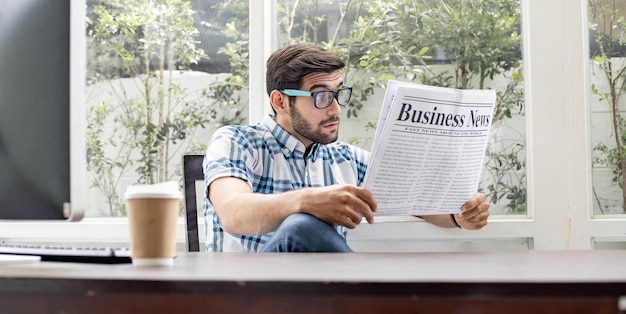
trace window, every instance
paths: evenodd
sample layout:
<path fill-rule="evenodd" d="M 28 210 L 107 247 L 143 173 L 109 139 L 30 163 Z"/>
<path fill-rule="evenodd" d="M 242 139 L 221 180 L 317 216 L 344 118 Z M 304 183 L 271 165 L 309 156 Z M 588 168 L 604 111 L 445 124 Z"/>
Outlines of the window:
<path fill-rule="evenodd" d="M 625 46 L 622 38 L 626 33 L 626 25 L 623 18 L 614 18 L 623 14 L 626 7 L 626 2 L 618 0 L 590 0 L 588 12 L 590 35 L 590 70 L 591 92 L 589 102 L 592 133 L 591 137 L 593 153 L 593 211 L 593 215 L 620 214 L 625 214 L 626 196 L 623 188 L 626 181 L 626 160 L 625 147 L 626 121 L 623 117 L 624 112 L 623 87 L 625 80 L 622 72 L 626 70 L 625 53 Z"/>
<path fill-rule="evenodd" d="M 152 183 L 172 180 L 180 182 L 183 153 L 202 153 L 211 133 L 220 125 L 247 123 L 247 82 L 248 78 L 247 41 L 247 1 L 167 1 L 100 1 L 92 0 L 87 3 L 88 74 L 87 103 L 88 120 L 87 149 L 88 166 L 91 182 L 87 215 L 91 217 L 113 217 L 126 215 L 122 196 L 127 185 L 138 183 Z"/>
<path fill-rule="evenodd" d="M 226 124 L 248 122 L 246 97 L 248 76 L 247 42 L 247 2 L 181 1 L 168 5 L 138 1 L 90 1 L 88 14 L 89 64 L 88 110 L 89 114 L 88 161 L 93 185 L 89 199 L 92 216 L 125 216 L 125 209 L 120 197 L 128 184 L 180 179 L 180 155 L 191 152 L 202 153 L 209 136 L 216 127 Z M 341 139 L 369 150 L 387 79 L 397 79 L 421 82 L 425 84 L 461 88 L 493 88 L 498 90 L 499 100 L 481 187 L 494 205 L 492 213 L 526 215 L 526 184 L 523 83 L 521 67 L 520 9 L 518 0 L 500 1 L 487 0 L 471 5 L 463 1 L 449 1 L 445 11 L 440 3 L 422 0 L 388 1 L 308 1 L 278 1 L 276 6 L 278 46 L 295 42 L 311 42 L 324 47 L 343 57 L 348 65 L 345 79 L 356 91 L 350 106 L 344 110 Z M 486 32 L 472 32 L 477 28 L 485 28 Z"/>
<path fill-rule="evenodd" d="M 351 105 L 344 109 L 340 133 L 340 139 L 370 150 L 386 84 L 389 79 L 419 82 L 424 84 L 465 89 L 496 89 L 498 96 L 490 142 L 480 189 L 488 196 L 493 205 L 491 213 L 501 215 L 526 215 L 526 145 L 524 117 L 525 111 L 521 57 L 521 10 L 519 0 L 448 1 L 444 2 L 424 0 L 378 1 L 368 0 L 348 1 L 312 0 L 298 1 L 278 0 L 276 10 L 278 46 L 298 42 L 311 42 L 334 52 L 343 58 L 347 65 L 344 81 L 354 89 Z"/>

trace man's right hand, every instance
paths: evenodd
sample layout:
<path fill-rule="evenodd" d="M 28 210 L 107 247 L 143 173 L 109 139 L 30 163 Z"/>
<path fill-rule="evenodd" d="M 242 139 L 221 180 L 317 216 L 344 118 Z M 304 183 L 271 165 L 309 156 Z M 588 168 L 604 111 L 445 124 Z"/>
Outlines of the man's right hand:
<path fill-rule="evenodd" d="M 301 212 L 310 214 L 332 225 L 339 226 L 344 226 L 351 229 L 355 228 L 361 221 L 363 216 L 371 225 L 374 221 L 374 214 L 377 209 L 377 203 L 371 192 L 363 188 L 352 185 L 333 185 L 331 186 L 312 188 L 306 188 L 297 191 L 302 193 L 298 198 L 300 202 L 299 207 Z"/>
<path fill-rule="evenodd" d="M 370 191 L 351 185 L 336 185 L 321 187 L 304 188 L 276 194 L 266 194 L 254 193 L 246 181 L 231 177 L 223 177 L 212 182 L 209 188 L 209 198 L 226 232 L 250 235 L 259 235 L 275 230 L 286 217 L 297 212 L 308 213 L 334 226 L 344 226 L 351 229 L 355 228 L 361 221 L 364 216 L 369 223 L 375 222 L 373 214 L 377 208 L 377 204 Z"/>

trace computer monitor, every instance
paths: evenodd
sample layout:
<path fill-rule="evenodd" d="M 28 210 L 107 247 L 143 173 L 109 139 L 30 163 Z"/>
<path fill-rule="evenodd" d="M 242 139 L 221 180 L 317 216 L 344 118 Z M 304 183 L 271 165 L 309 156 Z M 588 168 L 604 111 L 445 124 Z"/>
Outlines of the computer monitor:
<path fill-rule="evenodd" d="M 58 220 L 77 221 L 83 217 L 85 207 L 86 185 L 85 136 L 86 122 L 84 105 L 85 77 L 85 2 L 74 0 L 0 0 L 0 219 Z"/>

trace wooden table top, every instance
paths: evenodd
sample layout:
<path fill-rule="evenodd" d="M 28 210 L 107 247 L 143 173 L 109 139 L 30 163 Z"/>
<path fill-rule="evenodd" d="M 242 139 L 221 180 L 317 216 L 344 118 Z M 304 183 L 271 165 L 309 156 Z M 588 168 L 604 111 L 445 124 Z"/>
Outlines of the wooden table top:
<path fill-rule="evenodd" d="M 0 265 L 0 278 L 99 279 L 178 281 L 286 282 L 401 283 L 614 283 L 626 283 L 626 251 L 616 250 L 594 251 L 531 251 L 442 253 L 289 253 L 285 254 L 267 253 L 179 253 L 172 267 L 137 267 L 130 264 L 117 264 L 113 265 L 51 262 L 40 262 L 6 265 Z"/>

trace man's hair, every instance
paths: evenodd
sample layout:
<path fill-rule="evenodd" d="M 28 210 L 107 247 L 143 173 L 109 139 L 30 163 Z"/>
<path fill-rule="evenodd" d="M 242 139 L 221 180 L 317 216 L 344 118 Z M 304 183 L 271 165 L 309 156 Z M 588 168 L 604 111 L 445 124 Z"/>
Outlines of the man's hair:
<path fill-rule="evenodd" d="M 301 88 L 303 78 L 309 74 L 318 72 L 331 73 L 344 67 L 345 63 L 338 57 L 320 47 L 309 44 L 293 44 L 282 48 L 272 53 L 267 62 L 266 83 L 266 87 L 268 95 L 274 90 L 291 89 L 297 89 Z"/>

